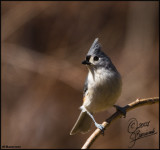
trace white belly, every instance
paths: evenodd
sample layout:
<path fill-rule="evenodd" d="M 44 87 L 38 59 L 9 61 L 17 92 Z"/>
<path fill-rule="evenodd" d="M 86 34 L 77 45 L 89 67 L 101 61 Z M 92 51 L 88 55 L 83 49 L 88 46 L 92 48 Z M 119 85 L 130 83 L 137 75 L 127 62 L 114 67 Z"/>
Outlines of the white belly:
<path fill-rule="evenodd" d="M 121 79 L 119 75 L 119 77 L 112 75 L 114 74 L 108 74 L 108 73 L 101 75 L 103 74 L 97 74 L 97 76 L 93 76 L 90 72 L 88 78 L 88 89 L 87 93 L 85 97 L 85 101 L 83 104 L 88 110 L 89 111 L 95 113 L 93 112 L 97 112 L 102 111 L 107 109 L 107 107 L 110 107 L 114 105 L 121 92 Z"/>

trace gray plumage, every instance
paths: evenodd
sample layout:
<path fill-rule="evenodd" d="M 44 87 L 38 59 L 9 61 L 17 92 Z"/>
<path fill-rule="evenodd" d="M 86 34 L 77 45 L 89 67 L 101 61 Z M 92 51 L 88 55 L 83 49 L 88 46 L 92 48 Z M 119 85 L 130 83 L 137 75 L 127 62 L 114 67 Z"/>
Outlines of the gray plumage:
<path fill-rule="evenodd" d="M 84 89 L 83 93 L 84 101 L 81 107 L 80 107 L 82 111 L 81 112 L 79 117 L 72 130 L 70 134 L 72 135 L 78 133 L 78 132 L 83 133 L 85 133 L 89 131 L 91 125 L 92 119 L 94 122 L 96 127 L 103 129 L 103 127 L 95 121 L 93 115 L 94 113 L 106 110 L 109 106 L 110 107 L 114 105 L 121 92 L 122 83 L 121 81 L 121 77 L 116 68 L 113 64 L 111 60 L 101 49 L 102 49 L 100 43 L 98 42 L 98 38 L 96 38 L 88 52 L 86 56 L 86 60 L 81 63 L 86 65 L 89 71 L 84 85 Z"/>

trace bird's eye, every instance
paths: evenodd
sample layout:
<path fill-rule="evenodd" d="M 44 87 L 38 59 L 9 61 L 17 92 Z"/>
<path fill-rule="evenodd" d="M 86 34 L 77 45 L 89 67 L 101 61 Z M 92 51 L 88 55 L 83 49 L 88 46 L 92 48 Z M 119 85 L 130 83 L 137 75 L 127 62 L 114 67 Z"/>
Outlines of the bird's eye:
<path fill-rule="evenodd" d="M 94 59 L 94 61 L 98 61 L 99 59 L 99 57 L 95 56 Z"/>
<path fill-rule="evenodd" d="M 86 55 L 86 60 L 89 62 L 91 56 L 89 54 L 87 57 Z"/>

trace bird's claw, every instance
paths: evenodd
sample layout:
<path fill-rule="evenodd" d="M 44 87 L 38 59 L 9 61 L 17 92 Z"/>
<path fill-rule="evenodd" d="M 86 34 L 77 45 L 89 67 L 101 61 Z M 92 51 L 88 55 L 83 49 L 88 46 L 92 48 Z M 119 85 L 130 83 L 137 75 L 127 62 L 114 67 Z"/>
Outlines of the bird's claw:
<path fill-rule="evenodd" d="M 95 126 L 100 129 L 103 136 L 104 136 L 104 132 L 105 128 L 104 129 L 103 125 L 96 123 L 95 122 Z"/>
<path fill-rule="evenodd" d="M 113 105 L 116 109 L 118 111 L 122 114 L 123 114 L 124 119 L 126 116 L 126 110 L 124 108 L 117 105 Z"/>

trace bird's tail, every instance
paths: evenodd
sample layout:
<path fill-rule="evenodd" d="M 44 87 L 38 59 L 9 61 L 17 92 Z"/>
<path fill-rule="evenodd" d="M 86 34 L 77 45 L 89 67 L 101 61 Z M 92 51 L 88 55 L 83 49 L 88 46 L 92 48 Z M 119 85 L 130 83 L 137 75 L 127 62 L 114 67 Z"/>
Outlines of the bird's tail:
<path fill-rule="evenodd" d="M 88 114 L 86 113 L 88 112 L 81 111 L 81 112 L 75 124 L 70 133 L 70 135 L 73 135 L 80 132 L 80 133 L 84 133 L 88 132 L 91 126 L 92 120 Z"/>

